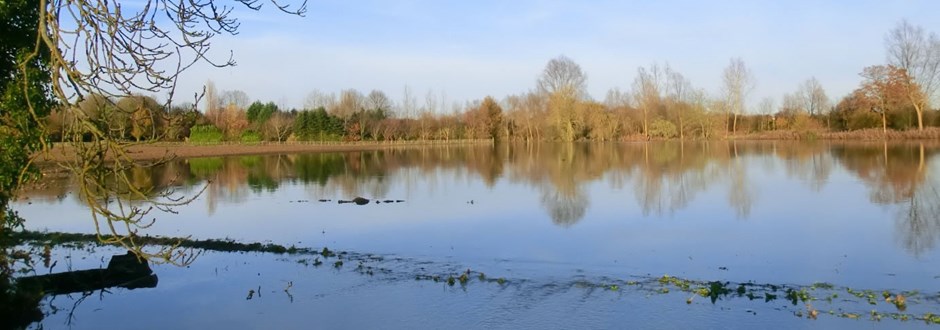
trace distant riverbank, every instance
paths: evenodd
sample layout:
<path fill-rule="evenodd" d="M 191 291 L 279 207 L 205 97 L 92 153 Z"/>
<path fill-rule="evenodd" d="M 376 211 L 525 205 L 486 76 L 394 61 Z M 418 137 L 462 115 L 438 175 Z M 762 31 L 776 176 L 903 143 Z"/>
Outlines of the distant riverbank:
<path fill-rule="evenodd" d="M 229 142 L 204 144 L 183 142 L 174 143 L 170 142 L 144 143 L 127 147 L 128 156 L 135 160 L 155 160 L 171 157 L 189 158 L 194 157 L 207 157 L 316 152 L 333 152 L 356 151 L 447 145 L 490 144 L 493 140 L 453 140 L 449 141 L 433 140 L 420 140 L 416 141 L 370 141 L 348 142 L 312 142 L 256 143 Z M 834 132 L 826 131 L 803 131 L 781 130 L 716 137 L 715 140 L 821 140 L 844 141 L 877 141 L 886 140 L 898 142 L 908 140 L 914 141 L 933 140 L 940 140 L 940 128 L 927 128 L 923 130 L 909 130 L 905 131 L 873 129 Z M 37 157 L 37 163 L 49 163 L 75 159 L 74 147 L 66 143 L 57 143 L 46 153 Z M 640 142 L 647 140 L 641 134 L 626 139 L 622 142 Z M 652 138 L 653 140 L 680 140 L 676 138 Z M 686 139 L 690 141 L 699 139 Z"/>

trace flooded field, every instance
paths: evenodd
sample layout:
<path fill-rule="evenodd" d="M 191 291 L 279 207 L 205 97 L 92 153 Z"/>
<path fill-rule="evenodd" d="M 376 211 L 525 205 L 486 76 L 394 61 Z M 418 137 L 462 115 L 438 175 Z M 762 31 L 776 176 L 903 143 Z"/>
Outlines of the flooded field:
<path fill-rule="evenodd" d="M 45 296 L 38 307 L 44 315 L 32 328 L 192 328 L 754 328 L 935 326 L 940 320 L 940 278 L 937 242 L 940 237 L 940 184 L 936 144 L 734 142 L 628 144 L 557 144 L 450 146 L 379 151 L 181 159 L 155 168 L 136 170 L 132 178 L 156 192 L 172 189 L 181 196 L 205 190 L 194 202 L 176 208 L 177 214 L 159 213 L 146 235 L 241 242 L 245 245 L 192 244 L 200 255 L 190 266 L 149 265 L 158 280 L 131 288 L 116 286 Z M 15 206 L 32 232 L 95 233 L 93 224 L 69 174 L 50 172 L 45 181 L 28 190 Z M 57 237 L 37 233 L 22 242 L 39 253 L 50 245 L 46 260 L 23 277 L 75 270 L 108 268 L 110 258 L 126 251 L 96 244 L 91 236 Z"/>

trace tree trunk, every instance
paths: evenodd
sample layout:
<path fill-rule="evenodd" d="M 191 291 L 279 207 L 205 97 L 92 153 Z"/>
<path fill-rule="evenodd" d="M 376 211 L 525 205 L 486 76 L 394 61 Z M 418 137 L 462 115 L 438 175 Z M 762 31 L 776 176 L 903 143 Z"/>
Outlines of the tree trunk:
<path fill-rule="evenodd" d="M 679 130 L 680 140 L 684 140 L 684 132 L 683 119 L 680 111 L 679 118 Z"/>
<path fill-rule="evenodd" d="M 735 113 L 733 115 L 732 131 L 732 135 L 736 135 L 736 127 L 738 115 L 739 114 Z"/>
<path fill-rule="evenodd" d="M 881 114 L 883 126 L 883 134 L 886 139 L 886 114 L 883 110 Z"/>

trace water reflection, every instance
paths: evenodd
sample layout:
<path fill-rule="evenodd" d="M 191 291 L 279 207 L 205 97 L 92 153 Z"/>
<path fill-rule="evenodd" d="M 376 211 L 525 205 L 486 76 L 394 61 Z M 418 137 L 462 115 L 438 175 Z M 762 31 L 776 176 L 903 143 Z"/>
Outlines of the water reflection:
<path fill-rule="evenodd" d="M 940 233 L 940 195 L 937 190 L 940 186 L 937 175 L 930 175 L 928 162 L 936 152 L 936 148 L 929 148 L 923 144 L 909 145 L 894 145 L 882 144 L 881 146 L 873 145 L 862 148 L 833 148 L 833 154 L 846 169 L 854 173 L 869 187 L 871 201 L 878 204 L 897 205 L 895 224 L 895 235 L 903 247 L 912 254 L 919 255 L 934 248 Z"/>
<path fill-rule="evenodd" d="M 120 288 L 130 290 L 145 288 L 155 288 L 158 283 L 158 277 L 151 269 L 147 261 L 139 258 L 129 251 L 125 254 L 111 255 L 106 268 L 95 268 L 80 270 L 73 270 L 70 265 L 68 271 L 52 272 L 59 260 L 50 266 L 49 245 L 43 255 L 45 269 L 39 269 L 37 265 L 31 265 L 28 260 L 30 252 L 13 249 L 14 253 L 27 256 L 26 264 L 15 264 L 22 267 L 18 273 L 34 273 L 38 271 L 48 269 L 49 273 L 42 275 L 36 274 L 12 278 L 8 272 L 0 273 L 0 311 L 2 328 L 18 329 L 25 328 L 32 323 L 42 321 L 46 316 L 67 310 L 69 326 L 77 308 L 87 298 L 93 295 L 99 295 L 99 299 L 103 299 L 110 289 Z M 71 294 L 81 294 L 70 307 L 61 308 L 53 306 L 53 302 L 57 296 L 67 296 L 71 299 Z M 0 259 L 7 261 L 8 246 L 0 251 Z M 10 265 L 4 261 L 4 266 Z"/>
<path fill-rule="evenodd" d="M 300 186 L 312 200 L 320 196 L 366 197 L 380 199 L 400 199 L 404 196 L 390 196 L 393 189 L 403 187 L 410 192 L 440 189 L 441 182 L 481 181 L 487 189 L 496 194 L 505 186 L 527 187 L 534 192 L 546 218 L 560 227 L 572 227 L 584 220 L 591 210 L 618 207 L 636 208 L 647 218 L 670 217 L 701 199 L 723 200 L 733 217 L 747 221 L 761 205 L 786 204 L 786 200 L 762 201 L 761 196 L 773 191 L 781 183 L 776 179 L 798 182 L 812 194 L 821 194 L 835 178 L 844 173 L 867 187 L 871 202 L 896 209 L 895 233 L 900 245 L 912 254 L 919 255 L 934 248 L 940 235 L 940 182 L 930 171 L 931 159 L 939 151 L 937 143 L 896 144 L 874 143 L 706 142 L 667 142 L 628 144 L 541 144 L 432 147 L 357 152 L 183 159 L 149 171 L 137 169 L 132 178 L 155 193 L 168 189 L 194 191 L 209 181 L 204 200 L 211 216 L 221 204 L 243 204 L 255 195 L 275 194 L 286 186 Z M 33 201 L 53 203 L 71 195 L 68 174 L 54 172 L 43 182 L 25 193 Z M 597 202 L 602 194 L 609 194 L 624 205 L 609 205 Z"/>

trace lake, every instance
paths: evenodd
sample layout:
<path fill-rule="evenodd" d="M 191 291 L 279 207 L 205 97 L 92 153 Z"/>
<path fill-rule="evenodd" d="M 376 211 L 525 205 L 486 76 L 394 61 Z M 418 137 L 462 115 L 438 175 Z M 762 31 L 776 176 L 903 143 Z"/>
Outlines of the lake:
<path fill-rule="evenodd" d="M 940 185 L 937 143 L 819 142 L 690 142 L 531 144 L 413 147 L 373 151 L 181 159 L 154 168 L 133 170 L 134 183 L 180 196 L 202 192 L 192 203 L 174 208 L 176 213 L 152 213 L 156 220 L 143 234 L 267 243 L 311 250 L 304 253 L 223 252 L 206 250 L 189 266 L 151 265 L 160 282 L 152 287 L 47 296 L 40 305 L 46 317 L 33 328 L 661 328 L 793 328 L 812 327 L 927 326 L 940 309 L 940 273 L 937 242 L 940 237 Z M 33 231 L 95 233 L 94 226 L 69 174 L 58 172 L 28 190 L 15 206 Z M 55 269 L 36 268 L 35 275 L 71 269 L 103 268 L 111 255 L 124 253 L 113 247 L 80 244 L 54 247 L 51 258 L 64 261 Z M 337 257 L 313 253 L 323 248 L 344 252 Z M 358 197 L 368 199 L 368 204 L 344 203 Z M 897 303 L 899 293 L 907 303 Z"/>

